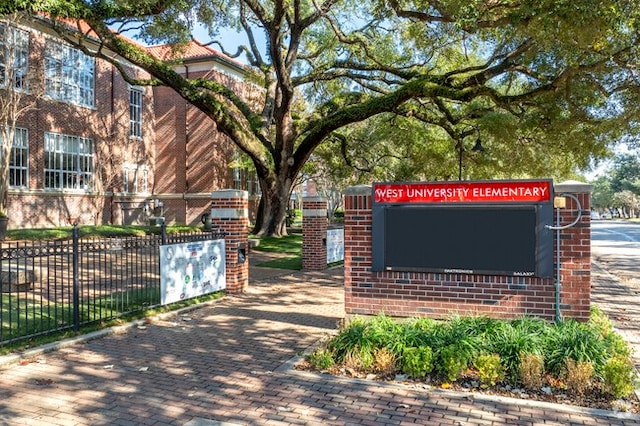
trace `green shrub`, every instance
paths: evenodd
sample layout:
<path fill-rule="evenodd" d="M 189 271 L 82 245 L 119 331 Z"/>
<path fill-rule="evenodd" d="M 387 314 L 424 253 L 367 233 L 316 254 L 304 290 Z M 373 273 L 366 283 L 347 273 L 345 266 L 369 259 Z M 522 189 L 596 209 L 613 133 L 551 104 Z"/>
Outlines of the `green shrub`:
<path fill-rule="evenodd" d="M 512 382 L 515 382 L 520 364 L 520 353 L 537 353 L 541 348 L 543 344 L 543 337 L 546 333 L 546 327 L 549 327 L 541 320 L 528 318 L 509 322 L 505 322 L 491 335 L 487 337 L 490 342 L 490 351 L 499 355 L 506 370 Z"/>
<path fill-rule="evenodd" d="M 482 386 L 483 387 L 495 386 L 496 384 L 504 379 L 504 369 L 501 363 L 500 355 L 494 353 L 492 354 L 480 354 L 474 361 L 474 366 L 475 368 Z"/>
<path fill-rule="evenodd" d="M 441 366 L 441 371 L 448 381 L 456 381 L 467 368 L 469 360 L 469 353 L 456 344 L 452 344 L 441 349 L 440 354 Z"/>
<path fill-rule="evenodd" d="M 603 367 L 602 375 L 605 391 L 617 398 L 625 397 L 631 394 L 634 390 L 634 384 L 637 374 L 633 365 L 629 357 L 625 356 L 617 356 L 608 360 Z"/>
<path fill-rule="evenodd" d="M 331 341 L 330 341 L 327 346 L 334 354 L 336 362 L 343 362 L 346 355 L 358 347 L 359 348 L 370 346 L 370 343 L 366 340 L 365 331 L 367 327 L 367 322 L 362 318 L 357 317 L 348 322 Z"/>
<path fill-rule="evenodd" d="M 419 347 L 414 347 L 406 348 L 403 352 L 401 366 L 401 371 L 413 378 L 423 378 L 433 370 L 434 355 L 432 349 L 427 346 L 423 346 Z"/>
<path fill-rule="evenodd" d="M 548 365 L 548 369 L 556 375 L 560 376 L 566 364 L 566 359 L 569 358 L 579 362 L 591 362 L 596 372 L 600 372 L 606 359 L 607 351 L 607 347 L 604 340 L 598 330 L 584 323 L 580 323 L 573 320 L 559 322 L 552 330 L 554 331 L 546 338 L 546 351 L 545 358 Z"/>
<path fill-rule="evenodd" d="M 316 369 L 321 370 L 325 370 L 331 367 L 335 364 L 332 353 L 326 349 L 317 349 L 309 354 L 306 358 L 309 363 Z"/>
<path fill-rule="evenodd" d="M 630 356 L 631 350 L 629 346 L 619 334 L 615 332 L 613 324 L 607 316 L 596 306 L 591 306 L 591 315 L 588 323 L 590 327 L 600 334 L 604 340 L 609 358 L 612 358 L 620 355 L 625 356 Z"/>

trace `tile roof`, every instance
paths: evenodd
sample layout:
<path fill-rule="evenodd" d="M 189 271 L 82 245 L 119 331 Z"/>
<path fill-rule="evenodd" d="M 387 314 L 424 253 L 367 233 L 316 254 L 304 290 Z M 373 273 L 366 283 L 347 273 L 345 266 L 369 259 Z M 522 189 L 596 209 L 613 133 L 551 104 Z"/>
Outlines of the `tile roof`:
<path fill-rule="evenodd" d="M 172 45 L 165 44 L 165 45 L 150 46 L 146 48 L 147 51 L 159 59 L 164 60 L 176 59 L 178 58 L 188 60 L 203 58 L 217 58 L 221 60 L 229 62 L 239 67 L 243 67 L 243 64 L 217 50 L 205 45 L 194 39 L 191 39 L 186 45 L 182 46 L 177 50 L 174 50 Z"/>
<path fill-rule="evenodd" d="M 134 40 L 119 33 L 119 37 L 136 46 L 145 50 L 157 58 L 164 61 L 168 60 L 177 59 L 189 60 L 196 59 L 210 59 L 215 58 L 240 68 L 245 68 L 244 64 L 215 49 L 203 44 L 195 39 L 192 39 L 185 45 L 176 50 L 174 50 L 172 45 L 168 44 L 152 46 L 145 46 Z M 95 39 L 99 39 L 98 36 L 86 22 L 82 20 L 66 19 L 59 19 L 71 28 L 76 30 Z"/>

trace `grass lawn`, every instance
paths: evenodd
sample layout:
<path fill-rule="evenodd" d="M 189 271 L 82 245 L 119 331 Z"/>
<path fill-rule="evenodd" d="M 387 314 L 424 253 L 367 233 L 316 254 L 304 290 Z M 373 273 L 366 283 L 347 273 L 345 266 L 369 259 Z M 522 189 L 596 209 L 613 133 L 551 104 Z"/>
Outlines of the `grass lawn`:
<path fill-rule="evenodd" d="M 302 255 L 302 234 L 291 234 L 283 237 L 267 237 L 259 238 L 260 241 L 258 246 L 252 249 L 258 251 L 280 253 L 285 253 L 300 256 Z M 249 238 L 255 238 L 254 236 Z"/>
<path fill-rule="evenodd" d="M 254 247 L 253 250 L 266 252 L 288 254 L 289 256 L 283 257 L 260 263 L 256 266 L 294 270 L 302 270 L 302 234 L 291 234 L 283 237 L 264 237 L 259 239 L 260 241 L 257 247 Z"/>

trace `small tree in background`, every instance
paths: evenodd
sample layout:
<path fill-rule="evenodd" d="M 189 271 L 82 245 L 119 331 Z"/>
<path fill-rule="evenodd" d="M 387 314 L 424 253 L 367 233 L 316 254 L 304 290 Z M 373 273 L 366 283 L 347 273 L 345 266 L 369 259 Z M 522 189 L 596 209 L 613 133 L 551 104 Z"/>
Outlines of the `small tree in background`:
<path fill-rule="evenodd" d="M 12 184 L 9 173 L 12 158 L 17 122 L 27 111 L 34 109 L 36 105 L 35 101 L 36 97 L 32 87 L 28 85 L 29 77 L 29 33 L 19 28 L 20 17 L 17 13 L 4 16 L 0 23 L 0 217 L 7 217 L 7 208 L 8 186 Z"/>

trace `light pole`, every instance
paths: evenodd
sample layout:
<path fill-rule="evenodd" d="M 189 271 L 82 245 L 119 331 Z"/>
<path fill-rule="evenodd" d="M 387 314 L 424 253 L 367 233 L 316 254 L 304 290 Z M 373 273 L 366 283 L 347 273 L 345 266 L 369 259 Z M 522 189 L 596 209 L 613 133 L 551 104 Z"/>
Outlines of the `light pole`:
<path fill-rule="evenodd" d="M 459 156 L 458 160 L 459 164 L 459 170 L 458 181 L 462 181 L 463 158 L 464 146 L 462 141 L 458 144 Z M 471 149 L 472 152 L 484 152 L 485 148 L 482 146 L 480 137 L 478 136 L 473 147 Z"/>

